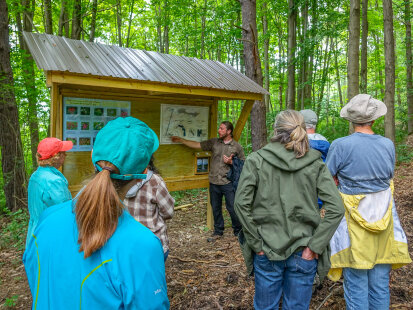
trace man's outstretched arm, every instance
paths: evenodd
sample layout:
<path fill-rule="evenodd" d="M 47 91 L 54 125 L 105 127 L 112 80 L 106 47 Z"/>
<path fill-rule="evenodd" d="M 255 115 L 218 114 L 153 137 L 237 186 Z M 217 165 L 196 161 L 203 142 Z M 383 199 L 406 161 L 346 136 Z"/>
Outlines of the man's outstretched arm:
<path fill-rule="evenodd" d="M 179 143 L 181 143 L 187 146 L 188 147 L 195 149 L 201 149 L 201 145 L 200 142 L 193 141 L 181 138 L 182 137 L 172 136 L 171 138 L 172 142 Z"/>

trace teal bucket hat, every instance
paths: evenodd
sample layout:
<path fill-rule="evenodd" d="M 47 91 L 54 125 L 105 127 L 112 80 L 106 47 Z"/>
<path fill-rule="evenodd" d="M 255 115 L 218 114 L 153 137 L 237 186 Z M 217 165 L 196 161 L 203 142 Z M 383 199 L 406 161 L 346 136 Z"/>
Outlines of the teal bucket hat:
<path fill-rule="evenodd" d="M 145 123 L 133 117 L 119 117 L 107 123 L 98 133 L 93 146 L 92 161 L 97 170 L 101 172 L 102 168 L 96 162 L 103 160 L 110 162 L 119 169 L 120 174 L 111 173 L 111 178 L 123 180 L 142 179 L 146 179 L 146 174 L 142 174 L 149 162 L 152 155 L 159 147 L 159 141 L 157 136 L 153 130 L 148 127 Z"/>

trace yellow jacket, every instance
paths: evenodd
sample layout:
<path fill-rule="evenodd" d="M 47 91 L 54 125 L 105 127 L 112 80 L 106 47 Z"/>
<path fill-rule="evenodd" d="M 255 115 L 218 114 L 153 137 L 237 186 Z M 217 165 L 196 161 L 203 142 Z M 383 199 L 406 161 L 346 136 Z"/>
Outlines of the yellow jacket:
<path fill-rule="evenodd" d="M 342 268 L 347 267 L 357 269 L 371 269 L 377 264 L 391 264 L 393 269 L 397 269 L 411 262 L 408 249 L 406 236 L 401 226 L 394 203 L 393 194 L 394 186 L 392 181 L 389 189 L 378 193 L 358 195 L 349 195 L 340 193 L 345 207 L 345 215 L 330 242 L 331 250 L 331 267 L 328 276 L 331 280 L 337 281 L 341 278 Z M 374 208 L 370 207 L 374 204 Z"/>

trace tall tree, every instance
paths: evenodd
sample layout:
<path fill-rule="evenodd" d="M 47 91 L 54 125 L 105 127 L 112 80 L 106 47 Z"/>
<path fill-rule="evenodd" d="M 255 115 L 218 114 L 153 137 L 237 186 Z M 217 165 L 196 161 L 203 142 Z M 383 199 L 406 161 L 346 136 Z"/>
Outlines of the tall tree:
<path fill-rule="evenodd" d="M 207 0 L 204 0 L 204 4 L 202 8 L 201 23 L 201 47 L 200 58 L 203 59 L 205 58 L 205 43 L 206 29 L 206 25 L 207 7 Z"/>
<path fill-rule="evenodd" d="M 16 20 L 19 42 L 21 53 L 21 60 L 22 70 L 24 77 L 24 83 L 28 105 L 26 111 L 27 113 L 26 118 L 29 124 L 31 153 L 32 157 L 32 165 L 34 169 L 37 167 L 37 160 L 36 156 L 37 150 L 37 146 L 39 142 L 39 130 L 37 112 L 37 97 L 38 97 L 35 78 L 34 61 L 29 51 L 26 43 L 23 39 L 23 31 L 32 32 L 35 1 L 24 0 L 22 1 L 23 9 L 23 23 L 21 22 L 19 10 L 16 10 Z"/>
<path fill-rule="evenodd" d="M 296 19 L 297 17 L 295 0 L 289 0 L 288 26 L 288 82 L 287 105 L 287 109 L 295 109 L 295 60 L 296 38 Z"/>
<path fill-rule="evenodd" d="M 349 100 L 359 93 L 359 52 L 360 30 L 360 0 L 350 0 L 349 32 L 348 47 L 348 79 L 347 100 Z"/>
<path fill-rule="evenodd" d="M 129 19 L 128 24 L 128 29 L 126 43 L 126 47 L 129 47 L 130 45 L 130 35 L 132 24 L 133 15 L 134 5 L 134 0 L 132 0 L 130 7 Z M 96 1 L 98 0 L 93 0 Z"/>
<path fill-rule="evenodd" d="M 261 63 L 258 50 L 258 38 L 256 20 L 256 0 L 240 0 L 242 15 L 242 35 L 243 45 L 245 72 L 246 75 L 261 86 L 263 85 L 263 80 L 261 68 Z M 266 111 L 264 101 L 255 101 L 251 113 L 251 138 L 253 151 L 260 149 L 267 143 L 266 120 Z"/>
<path fill-rule="evenodd" d="M 410 18 L 411 20 L 410 7 L 410 0 L 405 0 L 405 15 L 406 41 L 406 82 L 407 94 L 408 116 L 408 134 L 413 133 L 413 93 L 412 72 L 412 50 L 411 27 L 411 23 Z"/>
<path fill-rule="evenodd" d="M 53 24 L 52 9 L 52 5 L 51 0 L 44 0 L 44 8 L 45 26 L 45 33 L 49 34 L 53 34 Z"/>
<path fill-rule="evenodd" d="M 313 84 L 314 86 L 313 80 L 314 82 L 313 75 L 314 67 L 315 47 L 315 43 L 317 40 L 317 32 L 319 24 L 319 20 L 318 15 L 319 15 L 319 11 L 317 6 L 318 2 L 317 0 L 312 0 L 311 8 L 311 12 L 312 26 L 310 32 L 311 43 L 309 50 L 310 57 L 307 75 L 305 89 L 304 88 L 305 94 L 304 96 L 306 99 L 304 104 L 311 103 L 313 96 L 314 98 L 314 93 L 312 90 Z"/>
<path fill-rule="evenodd" d="M 378 35 L 376 34 L 374 35 L 375 49 L 375 54 L 376 69 L 375 71 L 377 76 L 377 72 L 378 74 L 378 81 L 380 89 L 380 99 L 383 100 L 384 100 L 384 87 L 381 85 L 384 85 L 383 79 L 382 66 L 382 62 L 380 40 Z"/>
<path fill-rule="evenodd" d="M 393 23 L 393 15 L 392 0 L 383 0 L 383 11 L 384 33 L 384 41 L 385 63 L 385 92 L 384 101 L 387 107 L 387 113 L 385 116 L 385 136 L 395 142 L 395 113 L 394 109 L 395 93 L 395 48 L 394 44 Z"/>
<path fill-rule="evenodd" d="M 72 24 L 71 34 L 71 38 L 74 39 L 79 40 L 81 35 L 81 22 L 82 18 L 81 9 L 82 9 L 81 4 L 81 0 L 74 0 L 73 5 Z"/>
<path fill-rule="evenodd" d="M 164 51 L 167 55 L 169 52 L 169 23 L 170 25 L 169 18 L 170 10 L 168 0 L 165 0 L 164 9 L 164 24 L 163 35 Z"/>
<path fill-rule="evenodd" d="M 3 188 L 5 194 L 7 207 L 11 210 L 16 210 L 25 206 L 26 196 L 25 182 L 26 178 L 23 153 L 20 132 L 18 111 L 15 98 L 13 82 L 13 75 L 10 60 L 10 53 L 8 19 L 8 9 L 6 0 L 0 0 L 0 133 L 0 145 L 1 151 L 2 169 L 4 184 Z"/>
<path fill-rule="evenodd" d="M 91 7 L 92 12 L 90 28 L 89 38 L 89 42 L 94 42 L 95 37 L 96 23 L 97 8 L 98 4 L 98 0 L 93 0 L 92 5 L 92 9 Z M 128 40 L 129 38 L 129 31 L 128 33 Z M 133 6 L 133 0 L 132 2 L 132 8 Z"/>
<path fill-rule="evenodd" d="M 336 39 L 335 49 L 334 53 L 335 63 L 336 74 L 337 84 L 338 94 L 339 92 L 340 107 L 343 107 L 343 101 L 341 87 L 341 81 L 339 69 L 338 60 L 338 46 L 337 37 Z"/>
<path fill-rule="evenodd" d="M 299 108 L 303 109 L 311 100 L 311 95 L 309 91 L 307 86 L 308 82 L 308 61 L 309 51 L 307 39 L 308 25 L 308 15 L 309 3 L 308 5 L 309 0 L 305 0 L 302 12 L 303 25 L 303 30 L 302 34 L 303 42 L 302 61 L 301 70 L 301 99 L 300 97 L 301 107 Z"/>
<path fill-rule="evenodd" d="M 268 20 L 267 16 L 268 12 L 267 3 L 265 0 L 262 5 L 263 12 L 262 21 L 263 26 L 264 46 L 264 87 L 269 93 L 269 81 L 270 83 L 269 74 L 269 48 L 270 34 L 268 31 Z M 266 110 L 270 112 L 270 95 L 265 95 L 265 102 Z"/>
<path fill-rule="evenodd" d="M 368 10 L 368 0 L 362 0 L 362 41 L 361 52 L 360 79 L 360 92 L 363 93 L 367 93 L 367 49 L 368 27 L 368 20 L 367 16 Z"/>
<path fill-rule="evenodd" d="M 68 17 L 67 4 L 67 0 L 62 0 L 61 2 L 61 6 L 59 18 L 58 27 L 58 34 L 59 36 L 63 36 L 63 30 L 65 33 L 65 37 L 69 37 L 69 24 Z"/>
<path fill-rule="evenodd" d="M 122 13 L 121 8 L 122 10 L 121 4 L 121 0 L 117 0 L 116 10 L 116 14 L 117 20 L 116 18 L 117 24 L 118 44 L 121 48 L 123 46 L 122 39 Z"/>

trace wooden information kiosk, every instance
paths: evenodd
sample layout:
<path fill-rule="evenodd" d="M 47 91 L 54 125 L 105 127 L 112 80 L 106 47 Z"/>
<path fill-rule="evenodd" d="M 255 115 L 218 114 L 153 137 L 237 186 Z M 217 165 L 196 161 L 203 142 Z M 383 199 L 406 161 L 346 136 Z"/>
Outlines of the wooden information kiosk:
<path fill-rule="evenodd" d="M 91 151 L 96 133 L 109 121 L 117 117 L 132 116 L 142 120 L 156 132 L 160 141 L 160 147 L 154 155 L 156 164 L 170 191 L 209 187 L 208 177 L 210 153 L 191 149 L 180 144 L 171 144 L 170 135 L 177 135 L 191 140 L 200 141 L 217 136 L 217 113 L 219 100 L 241 99 L 245 100 L 241 114 L 234 127 L 234 139 L 238 140 L 251 111 L 254 100 L 262 100 L 262 96 L 267 93 L 263 88 L 230 66 L 219 62 L 150 52 L 75 40 L 45 34 L 23 33 L 29 49 L 39 68 L 45 70 L 47 86 L 51 88 L 50 128 L 52 137 L 73 141 L 74 147 L 67 155 L 62 171 L 69 183 L 70 190 L 75 193 L 82 187 L 81 182 L 94 171 L 91 161 Z M 211 228 L 213 224 L 211 208 L 209 204 L 207 225 Z"/>

